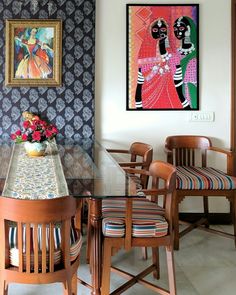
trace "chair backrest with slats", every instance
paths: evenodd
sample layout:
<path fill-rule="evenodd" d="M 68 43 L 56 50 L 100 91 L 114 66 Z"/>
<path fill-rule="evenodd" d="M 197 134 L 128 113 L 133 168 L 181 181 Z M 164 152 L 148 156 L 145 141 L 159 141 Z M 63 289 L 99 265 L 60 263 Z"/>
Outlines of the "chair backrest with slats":
<path fill-rule="evenodd" d="M 51 273 L 55 271 L 55 242 L 55 228 L 60 226 L 61 243 L 60 248 L 62 260 L 58 266 L 58 269 L 67 269 L 70 265 L 70 231 L 72 218 L 76 213 L 76 200 L 71 197 L 65 197 L 47 200 L 26 200 L 0 197 L 0 260 L 1 270 L 8 269 L 12 266 L 9 263 L 9 251 L 10 249 L 8 235 L 9 237 L 9 228 L 13 223 L 17 229 L 17 244 L 19 259 L 19 266 L 17 271 L 21 273 L 23 272 L 28 274 Z"/>
<path fill-rule="evenodd" d="M 130 148 L 131 160 L 131 162 L 135 162 L 139 159 L 136 158 L 141 157 L 142 159 L 143 164 L 140 168 L 147 171 L 152 161 L 153 155 L 153 149 L 151 145 L 139 142 L 133 142 Z M 144 189 L 145 188 L 147 187 L 148 180 L 148 176 L 142 175 L 141 178 L 141 183 Z"/>
<path fill-rule="evenodd" d="M 176 166 L 200 166 L 205 167 L 207 159 L 207 153 L 206 152 L 208 148 L 212 146 L 211 140 L 207 137 L 203 136 L 181 135 L 176 136 L 170 136 L 166 138 L 165 147 L 167 151 L 168 155 L 168 162 Z"/>

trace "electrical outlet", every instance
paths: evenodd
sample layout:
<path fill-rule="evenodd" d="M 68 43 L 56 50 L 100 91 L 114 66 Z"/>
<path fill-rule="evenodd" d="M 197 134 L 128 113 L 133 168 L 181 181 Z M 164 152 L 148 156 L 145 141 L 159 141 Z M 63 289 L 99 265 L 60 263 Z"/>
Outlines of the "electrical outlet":
<path fill-rule="evenodd" d="M 200 111 L 198 112 L 192 112 L 190 116 L 190 121 L 193 122 L 213 122 L 215 118 L 214 112 L 206 112 Z"/>

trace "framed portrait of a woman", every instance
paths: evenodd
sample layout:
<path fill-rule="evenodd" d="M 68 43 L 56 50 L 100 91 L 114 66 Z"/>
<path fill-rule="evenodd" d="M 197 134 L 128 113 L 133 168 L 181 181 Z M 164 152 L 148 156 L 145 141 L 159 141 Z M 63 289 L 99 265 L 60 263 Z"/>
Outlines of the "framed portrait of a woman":
<path fill-rule="evenodd" d="M 62 65 L 62 24 L 61 20 L 51 20 L 45 19 L 29 20 L 21 19 L 6 20 L 6 57 L 5 80 L 5 85 L 8 86 L 59 86 L 61 85 Z"/>
<path fill-rule="evenodd" d="M 126 110 L 199 110 L 199 104 L 199 4 L 127 4 L 127 99 Z"/>

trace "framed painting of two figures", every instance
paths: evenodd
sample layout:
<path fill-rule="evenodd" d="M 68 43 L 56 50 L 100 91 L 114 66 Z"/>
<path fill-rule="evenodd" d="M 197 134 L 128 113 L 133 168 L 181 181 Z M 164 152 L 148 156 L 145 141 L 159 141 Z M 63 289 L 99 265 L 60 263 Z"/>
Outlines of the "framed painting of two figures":
<path fill-rule="evenodd" d="M 199 4 L 180 5 L 169 5 L 127 4 L 127 99 L 126 110 L 199 110 Z"/>

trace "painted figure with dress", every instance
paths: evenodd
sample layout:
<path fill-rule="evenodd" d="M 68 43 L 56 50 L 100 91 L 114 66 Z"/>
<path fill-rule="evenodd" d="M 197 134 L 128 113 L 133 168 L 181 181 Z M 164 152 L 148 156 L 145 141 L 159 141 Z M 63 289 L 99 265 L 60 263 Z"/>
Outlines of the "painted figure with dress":
<path fill-rule="evenodd" d="M 168 35 L 169 35 L 168 29 L 169 29 L 168 25 L 164 18 L 157 18 L 150 24 L 150 31 L 147 35 L 141 47 L 139 52 L 138 65 L 139 69 L 136 92 L 135 96 L 136 108 L 148 109 L 169 108 L 182 108 L 182 107 L 175 89 L 171 67 L 172 67 L 172 60 L 174 52 L 170 48 Z"/>
<path fill-rule="evenodd" d="M 176 38 L 181 42 L 179 47 L 178 52 L 180 56 L 180 60 L 176 67 L 176 71 L 174 75 L 174 81 L 177 92 L 180 100 L 182 104 L 184 109 L 197 109 L 197 50 L 196 46 L 197 40 L 196 30 L 196 26 L 194 22 L 191 18 L 186 16 L 183 16 L 175 20 L 174 27 L 174 33 Z"/>
<path fill-rule="evenodd" d="M 14 62 L 15 78 L 22 79 L 44 79 L 51 78 L 53 74 L 53 61 L 54 57 L 53 42 L 53 28 L 20 28 L 15 30 L 15 46 L 14 50 L 15 56 Z"/>

